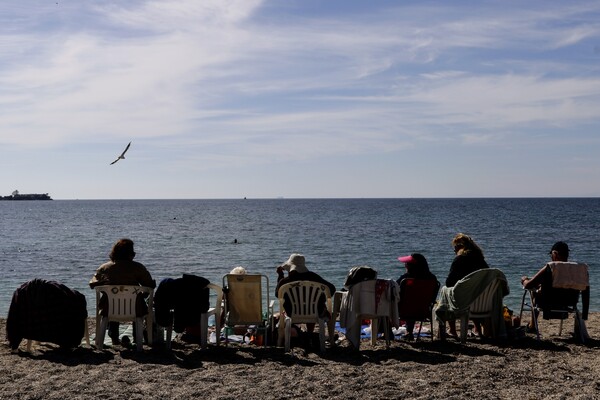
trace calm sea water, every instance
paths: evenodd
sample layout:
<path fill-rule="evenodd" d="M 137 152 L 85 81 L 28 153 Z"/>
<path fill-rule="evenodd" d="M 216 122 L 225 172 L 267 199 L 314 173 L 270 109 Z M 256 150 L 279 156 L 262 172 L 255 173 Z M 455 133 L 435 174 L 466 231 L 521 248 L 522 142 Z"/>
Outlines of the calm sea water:
<path fill-rule="evenodd" d="M 245 266 L 249 271 L 268 274 L 274 285 L 276 266 L 286 260 L 292 252 L 305 254 L 308 267 L 341 288 L 349 268 L 356 265 L 369 265 L 376 269 L 382 278 L 397 278 L 403 271 L 403 265 L 396 260 L 398 256 L 418 251 L 426 256 L 432 270 L 443 284 L 454 255 L 450 242 L 457 232 L 469 233 L 480 244 L 490 266 L 502 269 L 509 280 L 511 293 L 504 302 L 516 310 L 521 299 L 520 275 L 532 275 L 549 260 L 548 251 L 556 240 L 565 240 L 571 248 L 571 260 L 587 262 L 591 269 L 592 310 L 600 311 L 598 285 L 600 277 L 596 270 L 600 264 L 600 199 L 338 199 L 208 200 L 12 201 L 0 201 L 0 316 L 6 316 L 14 289 L 32 278 L 54 279 L 86 294 L 91 316 L 95 306 L 93 294 L 87 283 L 98 266 L 107 260 L 111 245 L 122 236 L 133 239 L 136 246 L 137 260 L 145 264 L 156 280 L 191 273 L 203 276 L 216 283 L 236 265 Z"/>

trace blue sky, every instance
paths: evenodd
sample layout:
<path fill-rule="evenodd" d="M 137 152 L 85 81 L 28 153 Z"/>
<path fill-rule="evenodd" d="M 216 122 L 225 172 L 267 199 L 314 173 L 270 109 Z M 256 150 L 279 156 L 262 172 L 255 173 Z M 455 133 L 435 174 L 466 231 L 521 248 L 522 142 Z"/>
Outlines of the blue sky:
<path fill-rule="evenodd" d="M 600 1 L 329 1 L 192 0 L 148 1 L 23 1 L 0 2 L 0 194 L 46 192 L 59 199 L 395 197 L 600 196 Z M 109 165 L 131 140 L 132 144 L 125 160 Z"/>

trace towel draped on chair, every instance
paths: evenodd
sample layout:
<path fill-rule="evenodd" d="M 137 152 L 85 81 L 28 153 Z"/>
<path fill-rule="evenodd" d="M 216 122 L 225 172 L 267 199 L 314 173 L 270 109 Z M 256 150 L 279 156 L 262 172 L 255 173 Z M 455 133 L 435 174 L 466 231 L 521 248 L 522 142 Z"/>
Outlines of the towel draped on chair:
<path fill-rule="evenodd" d="M 81 293 L 57 282 L 40 279 L 34 279 L 25 283 L 14 292 L 10 306 L 6 326 L 7 338 L 12 349 L 17 349 L 20 343 L 24 339 L 53 343 L 69 348 L 79 346 L 84 336 L 85 321 L 88 315 L 85 296 Z"/>
<path fill-rule="evenodd" d="M 440 290 L 439 299 L 438 303 L 434 309 L 436 319 L 440 322 L 459 319 L 466 315 L 468 318 L 470 304 L 494 281 L 498 279 L 501 283 L 500 288 L 495 294 L 492 301 L 494 310 L 494 315 L 491 319 L 492 329 L 498 336 L 506 336 L 506 330 L 503 313 L 503 297 L 509 293 L 508 283 L 503 272 L 498 269 L 492 268 L 476 271 L 466 276 L 457 282 L 455 286 L 451 287 L 443 286 Z"/>

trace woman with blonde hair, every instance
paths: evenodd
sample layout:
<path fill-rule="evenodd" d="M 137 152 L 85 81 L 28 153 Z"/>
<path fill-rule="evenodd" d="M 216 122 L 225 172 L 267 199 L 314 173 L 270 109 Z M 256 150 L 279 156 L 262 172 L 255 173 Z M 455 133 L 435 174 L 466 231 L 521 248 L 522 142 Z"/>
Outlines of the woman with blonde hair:
<path fill-rule="evenodd" d="M 451 265 L 450 270 L 445 283 L 445 287 L 453 287 L 458 281 L 471 273 L 484 268 L 490 268 L 485 260 L 483 252 L 471 237 L 463 233 L 459 233 L 452 239 L 452 245 L 456 255 Z M 455 321 L 449 321 L 448 336 L 457 337 Z M 480 328 L 478 323 L 476 323 L 476 331 L 480 333 Z"/>

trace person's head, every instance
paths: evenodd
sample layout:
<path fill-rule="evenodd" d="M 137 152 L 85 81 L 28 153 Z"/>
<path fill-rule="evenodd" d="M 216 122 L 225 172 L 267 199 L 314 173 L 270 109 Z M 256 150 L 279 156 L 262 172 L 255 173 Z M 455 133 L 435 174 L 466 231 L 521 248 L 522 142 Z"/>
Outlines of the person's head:
<path fill-rule="evenodd" d="M 242 266 L 238 266 L 234 268 L 230 271 L 230 274 L 237 274 L 242 275 L 240 274 L 245 274 L 247 273 L 246 269 Z"/>
<path fill-rule="evenodd" d="M 422 254 L 414 253 L 408 256 L 398 257 L 399 261 L 404 263 L 406 268 L 407 272 L 412 275 L 428 275 L 430 272 L 428 264 L 426 258 Z"/>
<path fill-rule="evenodd" d="M 305 264 L 305 257 L 300 254 L 295 253 L 290 255 L 289 259 L 283 264 L 280 266 L 285 270 L 289 272 L 295 271 L 299 273 L 303 273 L 308 272 L 308 270 Z"/>
<path fill-rule="evenodd" d="M 118 261 L 131 260 L 135 257 L 134 244 L 132 240 L 124 238 L 117 241 L 113 246 L 111 251 L 109 255 L 110 260 L 114 262 Z"/>
<path fill-rule="evenodd" d="M 471 253 L 475 253 L 480 254 L 483 258 L 483 253 L 481 249 L 474 241 L 471 237 L 463 233 L 459 233 L 452 239 L 452 245 L 454 248 L 454 252 L 458 255 L 463 255 Z"/>
<path fill-rule="evenodd" d="M 552 261 L 561 261 L 565 262 L 568 260 L 569 254 L 569 249 L 568 245 L 564 242 L 562 241 L 558 241 L 553 245 L 549 254 L 550 254 Z"/>

